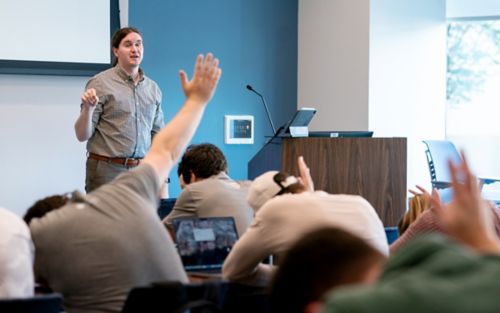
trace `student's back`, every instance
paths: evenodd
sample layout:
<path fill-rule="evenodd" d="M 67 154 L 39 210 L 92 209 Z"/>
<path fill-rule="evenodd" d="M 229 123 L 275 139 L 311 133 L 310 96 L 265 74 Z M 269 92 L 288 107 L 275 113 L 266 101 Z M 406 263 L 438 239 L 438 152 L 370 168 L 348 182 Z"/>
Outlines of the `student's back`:
<path fill-rule="evenodd" d="M 363 287 L 355 287 L 332 291 L 323 312 L 328 313 L 355 312 L 403 312 L 412 313 L 423 312 L 462 313 L 472 312 L 481 313 L 498 312 L 498 290 L 500 290 L 500 255 L 481 255 L 435 235 L 428 235 L 410 242 L 389 259 L 380 282 L 376 285 Z"/>
<path fill-rule="evenodd" d="M 0 298 L 15 298 L 32 296 L 34 292 L 33 263 L 33 246 L 28 228 L 24 222 L 15 214 L 5 209 L 0 208 Z"/>
<path fill-rule="evenodd" d="M 256 285 L 266 285 L 271 277 L 270 271 L 265 264 L 258 264 L 261 260 L 270 255 L 282 256 L 295 242 L 305 234 L 315 229 L 328 226 L 338 227 L 353 233 L 361 238 L 385 255 L 388 255 L 388 246 L 382 223 L 372 206 L 363 197 L 350 195 L 333 195 L 320 191 L 295 194 L 287 194 L 275 197 L 264 204 L 255 215 L 255 219 L 247 231 L 235 245 L 225 261 L 223 269 L 223 276 L 231 281 L 236 281 Z"/>
<path fill-rule="evenodd" d="M 166 219 L 165 222 L 168 226 L 174 218 L 185 217 L 234 217 L 237 230 L 240 237 L 246 230 L 253 219 L 253 211 L 246 200 L 248 190 L 248 186 L 237 182 L 233 180 L 225 173 L 220 173 L 214 176 L 185 186 L 176 202 L 172 211 Z"/>
<path fill-rule="evenodd" d="M 245 232 L 253 219 L 253 212 L 246 200 L 249 184 L 242 183 L 238 183 L 231 179 L 228 174 L 228 166 L 227 161 L 222 151 L 216 146 L 210 143 L 203 143 L 192 145 L 187 148 L 178 167 L 178 173 L 182 190 L 171 213 L 164 220 L 166 227 L 171 227 L 173 219 L 183 217 L 233 217 L 236 222 L 237 231 L 240 236 Z"/>
<path fill-rule="evenodd" d="M 81 200 L 76 200 L 65 207 L 51 212 L 40 219 L 34 219 L 30 225 L 36 249 L 35 271 L 38 276 L 45 280 L 52 289 L 63 294 L 65 308 L 70 313 L 95 312 L 120 312 L 129 290 L 134 286 L 145 285 L 155 281 L 172 280 L 187 282 L 187 278 L 178 255 L 171 240 L 156 214 L 159 183 L 151 167 L 147 165 L 141 165 L 136 169 L 126 173 L 110 184 L 102 187 Z M 130 175 L 136 171 L 142 171 L 142 175 Z"/>

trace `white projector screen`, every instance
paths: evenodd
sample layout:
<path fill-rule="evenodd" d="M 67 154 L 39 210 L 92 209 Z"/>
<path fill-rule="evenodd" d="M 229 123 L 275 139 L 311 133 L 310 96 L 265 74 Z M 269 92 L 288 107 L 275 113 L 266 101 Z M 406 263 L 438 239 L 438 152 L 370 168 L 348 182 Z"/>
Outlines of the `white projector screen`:
<path fill-rule="evenodd" d="M 0 73 L 37 74 L 76 75 L 91 75 L 111 65 L 110 38 L 112 34 L 119 26 L 118 0 L 0 0 L 0 30 L 2 41 L 0 52 Z"/>

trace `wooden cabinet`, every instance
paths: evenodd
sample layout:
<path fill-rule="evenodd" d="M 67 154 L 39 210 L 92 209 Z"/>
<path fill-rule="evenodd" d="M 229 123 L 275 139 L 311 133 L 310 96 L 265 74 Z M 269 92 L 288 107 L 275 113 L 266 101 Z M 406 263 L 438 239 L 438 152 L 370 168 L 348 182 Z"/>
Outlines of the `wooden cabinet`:
<path fill-rule="evenodd" d="M 265 146 L 249 161 L 248 172 L 249 178 L 252 179 L 268 170 L 279 170 L 298 175 L 297 160 L 298 156 L 302 155 L 309 166 L 317 190 L 322 190 L 335 194 L 354 194 L 361 195 L 371 203 L 386 226 L 396 226 L 406 207 L 406 169 L 407 151 L 406 138 L 277 138 L 276 141 Z"/>

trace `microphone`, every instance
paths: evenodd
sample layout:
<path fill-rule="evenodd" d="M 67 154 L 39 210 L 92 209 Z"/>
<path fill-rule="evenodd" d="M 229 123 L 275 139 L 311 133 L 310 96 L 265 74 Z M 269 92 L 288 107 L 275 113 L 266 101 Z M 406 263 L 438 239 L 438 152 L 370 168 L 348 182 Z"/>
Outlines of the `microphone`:
<path fill-rule="evenodd" d="M 261 99 L 266 111 L 267 116 L 273 131 L 273 138 L 275 137 L 277 133 L 275 127 L 273 123 L 264 97 L 258 92 L 250 85 L 246 85 L 246 88 L 250 91 L 258 95 Z"/>

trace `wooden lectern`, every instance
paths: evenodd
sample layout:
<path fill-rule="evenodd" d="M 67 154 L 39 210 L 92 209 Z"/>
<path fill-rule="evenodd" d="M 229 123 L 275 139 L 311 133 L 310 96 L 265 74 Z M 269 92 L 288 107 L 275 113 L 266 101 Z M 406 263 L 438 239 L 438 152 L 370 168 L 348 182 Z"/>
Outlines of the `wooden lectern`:
<path fill-rule="evenodd" d="M 263 147 L 250 161 L 248 165 L 248 178 L 252 179 L 269 170 L 279 170 L 293 174 L 298 176 L 297 157 L 302 155 L 309 167 L 317 190 L 323 190 L 333 194 L 352 194 L 361 195 L 370 202 L 379 215 L 385 226 L 393 226 L 397 224 L 404 213 L 406 206 L 406 169 L 407 151 L 406 138 L 276 138 L 276 140 Z"/>

